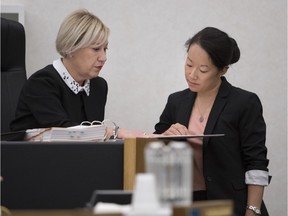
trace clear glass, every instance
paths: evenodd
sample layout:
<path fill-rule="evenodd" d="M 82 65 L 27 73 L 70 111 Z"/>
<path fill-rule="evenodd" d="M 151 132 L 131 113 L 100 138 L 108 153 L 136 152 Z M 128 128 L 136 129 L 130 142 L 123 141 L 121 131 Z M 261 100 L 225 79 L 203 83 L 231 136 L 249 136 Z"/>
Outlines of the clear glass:
<path fill-rule="evenodd" d="M 170 142 L 169 145 L 171 149 L 171 159 L 170 157 L 171 165 L 171 173 L 170 182 L 172 190 L 171 200 L 174 205 L 190 205 L 192 198 L 192 149 L 188 143 L 184 142 L 178 142 Z"/>
<path fill-rule="evenodd" d="M 156 178 L 157 190 L 160 200 L 163 205 L 190 205 L 192 198 L 192 167 L 191 163 L 192 159 L 192 150 L 189 144 L 185 142 L 171 142 L 166 145 L 162 142 L 153 142 L 147 145 L 145 149 L 145 158 L 146 172 L 153 173 Z"/>

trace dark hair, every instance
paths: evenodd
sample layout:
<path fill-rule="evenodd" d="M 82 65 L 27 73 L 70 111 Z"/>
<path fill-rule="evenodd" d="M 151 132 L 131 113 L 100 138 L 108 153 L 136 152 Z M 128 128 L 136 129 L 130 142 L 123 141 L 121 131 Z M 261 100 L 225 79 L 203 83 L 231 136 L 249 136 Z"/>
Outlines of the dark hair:
<path fill-rule="evenodd" d="M 192 44 L 197 44 L 201 46 L 208 54 L 212 60 L 212 61 L 217 68 L 222 69 L 226 66 L 230 65 L 237 62 L 240 58 L 240 50 L 236 42 L 233 38 L 229 37 L 228 34 L 216 28 L 212 27 L 207 27 L 200 31 L 186 42 L 185 45 L 187 48 L 187 52 Z"/>

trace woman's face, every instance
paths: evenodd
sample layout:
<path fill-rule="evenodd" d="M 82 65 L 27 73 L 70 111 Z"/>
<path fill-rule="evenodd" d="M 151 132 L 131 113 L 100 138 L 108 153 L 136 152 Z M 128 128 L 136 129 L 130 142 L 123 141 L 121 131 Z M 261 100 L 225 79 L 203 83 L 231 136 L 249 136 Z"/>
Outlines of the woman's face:
<path fill-rule="evenodd" d="M 225 74 L 225 72 L 218 69 L 212 62 L 207 52 L 197 44 L 192 44 L 189 49 L 187 55 L 185 66 L 185 77 L 188 84 L 190 90 L 194 92 L 203 93 L 207 93 L 212 91 L 220 85 L 221 81 L 221 75 Z"/>
<path fill-rule="evenodd" d="M 68 70 L 74 79 L 78 82 L 82 82 L 88 79 L 94 78 L 98 76 L 100 71 L 104 65 L 107 59 L 106 56 L 106 51 L 108 47 L 108 42 L 103 45 L 100 46 L 96 44 L 86 48 L 82 48 L 70 54 L 72 55 L 68 58 Z"/>

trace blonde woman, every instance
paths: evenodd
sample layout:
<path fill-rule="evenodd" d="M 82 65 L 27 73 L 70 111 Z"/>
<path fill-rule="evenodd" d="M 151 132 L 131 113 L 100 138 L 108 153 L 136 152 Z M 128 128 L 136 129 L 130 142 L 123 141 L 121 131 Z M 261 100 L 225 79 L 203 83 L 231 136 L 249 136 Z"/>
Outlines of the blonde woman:
<path fill-rule="evenodd" d="M 101 121 L 104 119 L 104 115 L 108 89 L 107 83 L 99 74 L 107 59 L 106 54 L 108 43 L 109 30 L 99 18 L 86 10 L 77 10 L 64 19 L 60 27 L 56 40 L 56 48 L 61 57 L 45 67 L 34 73 L 27 81 L 22 90 L 17 107 L 15 120 L 10 125 L 12 131 L 22 130 L 34 128 L 59 127 L 65 127 L 78 125 L 83 121 L 92 121 L 96 120 Z"/>

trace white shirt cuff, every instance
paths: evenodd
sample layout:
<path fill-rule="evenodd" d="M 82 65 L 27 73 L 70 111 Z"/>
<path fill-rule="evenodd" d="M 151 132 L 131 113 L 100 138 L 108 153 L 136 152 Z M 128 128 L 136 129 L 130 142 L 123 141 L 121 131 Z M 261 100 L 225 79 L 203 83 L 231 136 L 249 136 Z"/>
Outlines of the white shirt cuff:
<path fill-rule="evenodd" d="M 250 170 L 245 173 L 245 182 L 246 184 L 257 185 L 264 186 L 268 186 L 269 182 L 269 175 L 267 171 L 259 170 Z"/>

